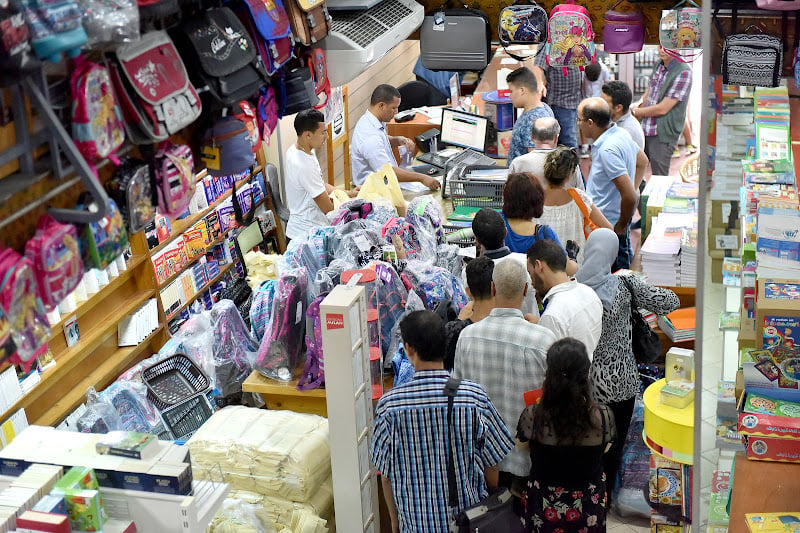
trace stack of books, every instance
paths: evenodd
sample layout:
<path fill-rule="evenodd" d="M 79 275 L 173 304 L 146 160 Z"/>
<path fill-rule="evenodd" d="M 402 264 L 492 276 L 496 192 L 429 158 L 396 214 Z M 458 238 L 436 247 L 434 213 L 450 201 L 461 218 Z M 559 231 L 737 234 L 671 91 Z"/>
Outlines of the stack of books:
<path fill-rule="evenodd" d="M 680 308 L 665 316 L 658 316 L 658 323 L 659 327 L 672 342 L 680 342 L 693 341 L 695 337 L 696 311 L 694 306 L 689 308 Z"/>
<path fill-rule="evenodd" d="M 652 228 L 641 249 L 642 269 L 651 284 L 663 286 L 680 286 L 681 272 L 681 242 L 683 229 L 692 229 L 696 223 L 696 217 L 693 213 L 662 213 L 652 219 Z"/>
<path fill-rule="evenodd" d="M 756 134 L 756 151 L 758 159 L 792 159 L 790 132 L 789 128 L 790 114 L 788 91 L 786 87 L 777 87 L 775 88 L 759 88 L 755 93 L 754 107 L 755 109 L 754 118 Z"/>
<path fill-rule="evenodd" d="M 688 229 L 684 228 L 681 233 L 680 264 L 680 286 L 685 287 L 696 287 L 697 265 L 697 231 L 694 229 Z"/>

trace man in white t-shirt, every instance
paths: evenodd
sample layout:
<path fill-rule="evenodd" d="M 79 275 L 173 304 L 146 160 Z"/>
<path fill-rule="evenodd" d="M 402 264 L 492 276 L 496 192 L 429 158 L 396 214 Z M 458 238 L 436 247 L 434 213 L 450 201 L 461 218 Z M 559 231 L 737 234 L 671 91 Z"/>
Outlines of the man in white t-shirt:
<path fill-rule="evenodd" d="M 285 160 L 285 195 L 290 214 L 286 229 L 287 241 L 301 237 L 317 227 L 329 225 L 325 214 L 335 209 L 329 195 L 334 187 L 325 183 L 315 151 L 320 149 L 326 143 L 327 133 L 324 116 L 320 111 L 309 109 L 298 113 L 294 120 L 294 127 L 297 134 L 297 142 L 287 149 Z"/>

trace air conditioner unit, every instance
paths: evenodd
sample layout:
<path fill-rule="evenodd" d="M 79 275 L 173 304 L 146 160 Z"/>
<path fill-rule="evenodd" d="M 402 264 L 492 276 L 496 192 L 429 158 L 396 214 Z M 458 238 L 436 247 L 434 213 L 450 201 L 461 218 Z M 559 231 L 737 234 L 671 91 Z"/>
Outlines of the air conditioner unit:
<path fill-rule="evenodd" d="M 331 11 L 332 20 L 330 34 L 320 42 L 326 53 L 328 76 L 332 86 L 344 85 L 354 79 L 367 68 L 375 63 L 419 27 L 424 19 L 424 7 L 413 0 L 384 0 L 368 9 L 355 11 L 351 10 Z"/>

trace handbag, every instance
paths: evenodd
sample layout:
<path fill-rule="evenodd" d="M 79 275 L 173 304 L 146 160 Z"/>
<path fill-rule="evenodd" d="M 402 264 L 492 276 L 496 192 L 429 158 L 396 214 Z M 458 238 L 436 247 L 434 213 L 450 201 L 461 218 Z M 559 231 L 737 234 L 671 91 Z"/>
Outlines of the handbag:
<path fill-rule="evenodd" d="M 515 514 L 513 497 L 509 489 L 505 488 L 491 494 L 476 504 L 461 511 L 455 518 L 450 527 L 450 533 L 469 533 L 477 531 L 484 533 L 522 533 L 524 529 L 519 517 Z M 451 507 L 458 501 L 457 481 L 455 475 L 455 463 L 453 455 L 453 436 L 450 432 L 454 425 L 454 416 L 453 412 L 454 400 L 461 380 L 450 377 L 445 385 L 444 392 L 447 397 L 448 443 L 447 481 L 448 485 L 448 500 Z"/>
<path fill-rule="evenodd" d="M 603 38 L 604 50 L 608 53 L 634 53 L 642 50 L 644 43 L 644 18 L 642 13 L 638 11 L 630 12 L 620 12 L 611 10 L 605 13 L 604 18 L 605 24 L 603 28 Z"/>
<path fill-rule="evenodd" d="M 532 0 L 515 0 L 513 4 L 505 7 L 500 11 L 498 33 L 500 44 L 504 47 L 511 44 L 537 44 L 545 42 L 547 38 L 548 15 L 545 9 Z"/>
<path fill-rule="evenodd" d="M 661 342 L 657 334 L 650 326 L 641 314 L 635 300 L 635 295 L 629 279 L 625 276 L 620 276 L 631 296 L 631 311 L 630 320 L 632 328 L 632 347 L 635 360 L 639 363 L 649 364 L 654 362 L 661 354 L 662 349 Z"/>
<path fill-rule="evenodd" d="M 575 203 L 579 208 L 583 216 L 583 229 L 584 235 L 587 239 L 591 233 L 591 232 L 599 228 L 591 219 L 589 211 L 579 193 L 573 188 L 569 188 L 567 191 Z"/>

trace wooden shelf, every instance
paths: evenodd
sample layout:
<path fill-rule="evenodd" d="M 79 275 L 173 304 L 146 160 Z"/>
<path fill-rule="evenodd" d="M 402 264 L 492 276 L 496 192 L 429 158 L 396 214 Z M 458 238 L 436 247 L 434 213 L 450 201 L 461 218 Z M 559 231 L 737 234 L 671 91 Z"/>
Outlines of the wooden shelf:
<path fill-rule="evenodd" d="M 79 304 L 76 310 L 62 315 L 60 320 L 51 326 L 51 334 L 49 340 L 59 334 L 63 335 L 63 325 L 66 320 L 74 316 L 79 318 L 87 313 L 126 282 L 133 276 L 134 272 L 148 257 L 143 254 L 136 254 L 131 257 L 127 264 L 126 270 L 122 272 L 108 284 L 101 288 L 98 293 L 93 294 L 85 301 Z"/>
<path fill-rule="evenodd" d="M 735 457 L 731 491 L 729 533 L 750 533 L 744 517 L 745 513 L 770 512 L 800 512 L 800 499 L 797 494 L 800 489 L 800 464 L 748 460 L 744 454 L 740 452 Z"/>
<path fill-rule="evenodd" d="M 150 346 L 150 342 L 163 330 L 164 326 L 160 325 L 149 336 L 136 346 L 120 347 L 117 351 L 110 354 L 105 361 L 88 374 L 68 392 L 58 400 L 39 418 L 30 422 L 41 425 L 56 425 L 79 405 L 83 402 L 88 388 L 93 387 L 99 391 L 103 389 L 115 380 L 124 371 L 138 361 L 140 355 Z"/>
<path fill-rule="evenodd" d="M 200 212 L 188 216 L 182 219 L 171 220 L 172 229 L 169 238 L 149 251 L 151 256 L 161 250 L 191 227 L 202 219 L 222 203 L 230 197 L 233 189 L 231 188 L 220 196 L 216 201 L 210 204 L 207 208 Z M 235 183 L 237 187 L 245 184 L 252 178 L 248 177 Z M 259 165 L 250 175 L 254 175 L 262 169 Z M 261 202 L 255 204 L 253 208 L 257 207 Z M 269 195 L 265 192 L 264 197 Z"/>
<path fill-rule="evenodd" d="M 116 345 L 117 324 L 120 320 L 132 312 L 149 299 L 156 297 L 156 291 L 151 289 L 137 291 L 115 304 L 104 318 L 93 325 L 88 331 L 84 330 L 82 337 L 76 344 L 60 353 L 55 354 L 56 365 L 41 373 L 40 382 L 29 392 L 16 402 L 4 413 L 2 419 L 6 418 L 20 408 L 29 406 L 41 398 L 49 389 L 53 383 L 60 381 L 72 372 L 90 355 L 113 336 L 113 340 Z M 28 420 L 34 421 L 39 418 L 31 415 Z"/>
<path fill-rule="evenodd" d="M 179 313 L 185 309 L 193 302 L 206 290 L 221 279 L 234 265 L 235 261 L 220 267 L 220 273 L 208 282 L 193 295 L 186 299 L 188 300 L 173 312 L 166 316 L 167 321 L 169 321 L 176 317 Z"/>

